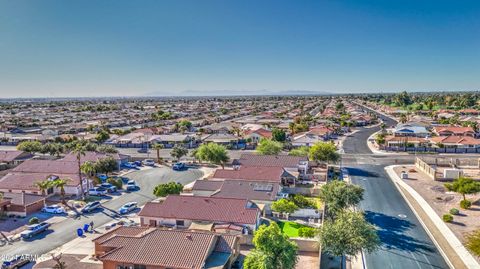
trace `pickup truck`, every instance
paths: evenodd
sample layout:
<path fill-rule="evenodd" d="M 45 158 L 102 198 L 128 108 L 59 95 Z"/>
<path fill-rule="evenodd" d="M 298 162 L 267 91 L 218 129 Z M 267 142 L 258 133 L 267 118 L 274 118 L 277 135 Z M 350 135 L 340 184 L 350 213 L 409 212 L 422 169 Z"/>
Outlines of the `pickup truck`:
<path fill-rule="evenodd" d="M 45 222 L 42 222 L 42 223 L 30 225 L 28 226 L 27 230 L 24 231 L 20 233 L 20 235 L 22 239 L 28 239 L 38 234 L 43 232 L 48 229 L 49 226 L 50 228 L 50 224 Z"/>

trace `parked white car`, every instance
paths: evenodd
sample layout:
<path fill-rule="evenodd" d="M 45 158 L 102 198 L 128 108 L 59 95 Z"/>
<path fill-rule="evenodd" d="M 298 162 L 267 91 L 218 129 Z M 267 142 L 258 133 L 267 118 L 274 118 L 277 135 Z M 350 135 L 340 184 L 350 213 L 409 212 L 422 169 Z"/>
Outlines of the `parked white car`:
<path fill-rule="evenodd" d="M 47 205 L 43 207 L 41 211 L 45 213 L 60 214 L 64 214 L 66 212 L 64 208 L 62 206 L 58 205 L 51 205 L 47 206 Z"/>
<path fill-rule="evenodd" d="M 99 196 L 100 195 L 106 195 L 108 191 L 104 188 L 100 187 L 95 187 L 90 189 L 89 188 L 88 194 L 89 192 L 89 195 Z"/>
<path fill-rule="evenodd" d="M 143 165 L 150 166 L 155 166 L 155 161 L 152 159 L 146 159 L 142 161 Z"/>

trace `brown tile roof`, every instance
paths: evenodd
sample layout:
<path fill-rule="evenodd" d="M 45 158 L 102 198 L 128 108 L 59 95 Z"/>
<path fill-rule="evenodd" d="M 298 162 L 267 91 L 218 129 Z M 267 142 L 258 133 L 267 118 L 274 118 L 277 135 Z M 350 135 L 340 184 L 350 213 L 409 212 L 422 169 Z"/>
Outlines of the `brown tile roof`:
<path fill-rule="evenodd" d="M 52 176 L 52 173 L 23 173 L 13 172 L 9 173 L 0 179 L 0 189 L 23 190 L 39 191 L 38 187 L 35 186 L 35 182 L 42 181 Z M 67 179 L 67 186 L 76 186 L 81 183 L 78 174 L 53 174 L 61 179 Z"/>
<path fill-rule="evenodd" d="M 221 169 L 217 169 L 211 178 L 218 179 L 234 179 L 249 180 L 262 181 L 281 182 L 281 178 L 284 171 L 282 167 L 246 167 L 242 166 L 240 169 L 236 170 Z"/>
<path fill-rule="evenodd" d="M 150 202 L 145 205 L 139 214 L 142 217 L 153 217 L 171 219 L 179 219 L 201 221 L 224 222 L 228 223 L 249 224 L 256 224 L 259 208 L 247 208 L 248 203 L 247 199 L 220 198 L 195 196 L 188 196 L 170 195 L 162 203 Z"/>
<path fill-rule="evenodd" d="M 67 268 L 84 269 L 102 269 L 103 267 L 102 263 L 98 262 L 99 263 L 89 262 L 83 262 L 83 261 L 86 257 L 86 255 L 63 254 L 62 253 L 61 259 L 67 266 Z M 33 269 L 49 269 L 54 268 L 57 264 L 53 259 L 50 259 L 36 263 L 33 267 Z"/>
<path fill-rule="evenodd" d="M 25 152 L 21 151 L 14 150 L 12 151 L 0 151 L 0 163 L 3 162 L 11 162 L 13 161 L 22 155 Z"/>
<path fill-rule="evenodd" d="M 99 236 L 92 240 L 94 242 L 101 243 L 110 239 L 116 236 L 129 236 L 133 237 L 134 236 L 138 236 L 150 230 L 152 228 L 146 227 L 135 227 L 117 226 L 117 227 L 111 230 L 106 233 Z"/>
<path fill-rule="evenodd" d="M 112 261 L 125 263 L 138 264 L 171 268 L 199 269 L 204 268 L 206 260 L 210 254 L 210 249 L 214 246 L 214 251 L 231 253 L 238 239 L 234 236 L 230 235 L 222 235 L 214 233 L 183 230 L 170 230 L 154 229 L 153 231 L 137 236 L 116 235 L 101 243 L 102 246 L 114 247 L 114 249 L 99 258 L 103 261 Z"/>
<path fill-rule="evenodd" d="M 13 172 L 34 173 L 60 174 L 73 174 L 78 173 L 79 169 L 78 168 L 78 163 L 70 161 L 54 160 L 41 160 L 31 159 L 25 161 L 13 169 Z"/>
<path fill-rule="evenodd" d="M 301 157 L 285 155 L 270 155 L 248 154 L 242 154 L 240 158 L 233 161 L 235 165 L 250 166 L 254 166 L 259 167 L 257 166 L 270 167 L 297 167 L 300 161 L 305 161 L 308 159 L 305 157 Z"/>
<path fill-rule="evenodd" d="M 192 190 L 205 191 L 215 191 L 219 189 L 223 185 L 223 181 L 211 180 L 196 180 L 192 188 Z"/>
<path fill-rule="evenodd" d="M 451 132 L 457 134 L 462 134 L 466 132 L 474 132 L 473 128 L 471 127 L 452 126 L 435 126 L 434 129 L 436 133 L 445 132 Z"/>
<path fill-rule="evenodd" d="M 113 154 L 107 154 L 95 152 L 86 152 L 84 156 L 83 154 L 80 159 L 82 163 L 88 161 L 95 162 L 101 159 L 108 158 L 106 157 L 111 157 L 117 161 L 121 159 L 120 154 L 117 153 Z M 77 162 L 77 155 L 73 153 L 68 153 L 65 157 L 61 159 L 62 161 Z"/>
<path fill-rule="evenodd" d="M 242 199 L 268 201 L 274 201 L 279 190 L 279 183 L 265 182 L 258 182 L 239 180 L 225 180 L 222 185 L 218 192 L 212 194 L 212 197 L 237 198 Z"/>
<path fill-rule="evenodd" d="M 471 145 L 480 145 L 480 139 L 478 139 L 468 136 L 455 136 L 451 135 L 453 136 L 446 136 L 434 137 L 430 139 L 432 141 L 436 143 L 449 144 Z"/>
<path fill-rule="evenodd" d="M 39 195 L 28 194 L 18 193 L 12 193 L 6 192 L 3 194 L 4 198 L 10 200 L 11 204 L 19 205 L 23 206 L 27 206 L 44 200 L 44 197 L 43 197 Z"/>

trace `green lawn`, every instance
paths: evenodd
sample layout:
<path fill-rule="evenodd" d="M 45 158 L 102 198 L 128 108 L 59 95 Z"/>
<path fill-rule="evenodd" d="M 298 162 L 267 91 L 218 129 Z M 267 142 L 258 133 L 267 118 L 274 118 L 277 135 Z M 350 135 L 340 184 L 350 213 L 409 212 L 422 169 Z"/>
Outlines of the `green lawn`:
<path fill-rule="evenodd" d="M 282 231 L 283 234 L 285 234 L 290 237 L 298 237 L 298 229 L 306 226 L 290 221 L 278 221 L 277 223 Z"/>

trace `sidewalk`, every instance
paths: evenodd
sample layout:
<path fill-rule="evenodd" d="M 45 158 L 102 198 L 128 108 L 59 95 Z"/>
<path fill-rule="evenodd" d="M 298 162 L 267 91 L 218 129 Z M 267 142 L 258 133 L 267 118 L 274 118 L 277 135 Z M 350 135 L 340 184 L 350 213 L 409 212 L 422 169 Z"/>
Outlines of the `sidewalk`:
<path fill-rule="evenodd" d="M 467 250 L 460 241 L 424 199 L 412 188 L 407 184 L 401 180 L 394 170 L 395 165 L 385 167 L 386 172 L 419 220 L 447 262 L 453 268 L 459 269 L 466 268 L 480 268 L 480 264 L 475 259 Z"/>

